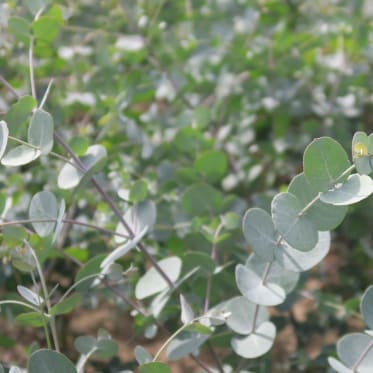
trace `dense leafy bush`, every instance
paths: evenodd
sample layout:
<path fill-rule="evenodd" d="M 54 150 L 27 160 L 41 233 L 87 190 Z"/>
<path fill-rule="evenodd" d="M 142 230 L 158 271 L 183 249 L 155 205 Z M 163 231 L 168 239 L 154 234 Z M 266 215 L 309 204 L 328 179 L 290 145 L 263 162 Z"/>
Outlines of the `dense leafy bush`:
<path fill-rule="evenodd" d="M 344 334 L 348 331 L 341 316 L 356 315 L 360 307 L 363 320 L 372 330 L 373 292 L 370 286 L 357 301 L 371 280 L 372 199 L 373 139 L 371 132 L 370 52 L 371 12 L 369 2 L 227 1 L 156 1 L 62 2 L 35 0 L 22 2 L 12 1 L 0 5 L 0 27 L 5 31 L 0 46 L 1 79 L 4 94 L 0 102 L 0 156 L 3 169 L 1 203 L 2 223 L 2 316 L 44 332 L 27 351 L 28 372 L 83 372 L 91 358 L 101 371 L 111 371 L 170 372 L 168 362 L 189 356 L 201 372 L 238 372 L 325 368 L 328 363 L 338 372 L 369 372 L 373 363 L 372 331 L 348 333 L 337 343 L 338 360 L 326 346 L 318 351 L 319 359 L 311 359 L 303 352 L 309 332 L 316 324 L 322 334 L 331 326 Z M 76 309 L 98 308 L 103 301 L 116 304 L 115 317 L 121 318 L 130 310 L 134 335 L 161 341 L 154 353 L 139 345 L 133 351 L 133 363 L 117 362 L 118 344 L 106 330 L 98 329 L 96 335 L 77 336 L 73 343 L 77 359 L 63 334 L 67 316 Z M 335 285 L 312 294 L 307 288 L 310 278 L 324 274 L 322 268 L 314 269 L 330 252 L 331 232 L 344 221 L 334 240 L 349 266 Z M 282 365 L 267 353 L 287 325 L 296 326 L 300 347 Z M 320 305 L 312 320 L 300 324 L 292 310 L 306 296 Z M 67 282 L 52 280 L 55 273 L 65 275 Z M 213 357 L 206 360 L 204 349 Z"/>

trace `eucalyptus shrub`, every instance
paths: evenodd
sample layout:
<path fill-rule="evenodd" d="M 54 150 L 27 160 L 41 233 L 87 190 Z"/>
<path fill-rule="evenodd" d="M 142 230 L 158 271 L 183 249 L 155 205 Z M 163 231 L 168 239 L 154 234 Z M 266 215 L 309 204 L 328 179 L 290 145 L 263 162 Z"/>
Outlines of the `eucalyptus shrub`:
<path fill-rule="evenodd" d="M 214 368 L 204 362 L 199 353 L 222 330 L 228 331 L 230 347 L 242 359 L 258 359 L 270 350 L 276 337 L 276 325 L 270 318 L 268 307 L 284 305 L 288 294 L 295 289 L 301 273 L 309 270 L 324 259 L 330 248 L 330 234 L 345 218 L 348 206 L 364 200 L 373 193 L 373 182 L 370 176 L 373 170 L 373 136 L 357 131 L 352 140 L 352 163 L 344 149 L 337 141 L 325 136 L 312 141 L 303 153 L 303 171 L 292 179 L 287 190 L 274 196 L 270 211 L 256 207 L 248 209 L 243 217 L 242 227 L 243 235 L 252 253 L 235 266 L 235 283 L 241 295 L 213 300 L 213 279 L 233 269 L 230 262 L 219 266 L 217 248 L 239 224 L 239 215 L 227 209 L 211 222 L 195 216 L 191 224 L 196 231 L 201 230 L 211 245 L 211 255 L 195 251 L 182 255 L 171 255 L 157 260 L 147 238 L 157 234 L 157 204 L 148 197 L 147 187 L 141 179 L 135 182 L 129 196 L 125 196 L 126 208 L 114 201 L 105 185 L 106 162 L 109 155 L 103 143 L 90 145 L 81 137 L 67 142 L 54 123 L 55 114 L 46 110 L 53 82 L 49 82 L 42 97 L 38 99 L 34 73 L 34 49 L 38 42 L 51 43 L 62 18 L 56 7 L 50 7 L 50 1 L 39 0 L 27 2 L 33 17 L 32 23 L 20 17 L 12 17 L 8 26 L 29 48 L 29 75 L 31 95 L 20 95 L 4 77 L 2 81 L 17 98 L 0 123 L 0 156 L 3 167 L 36 167 L 34 162 L 54 157 L 58 163 L 59 171 L 55 178 L 57 192 L 49 186 L 34 193 L 28 207 L 28 216 L 17 220 L 11 217 L 16 206 L 6 208 L 7 200 L 2 200 L 4 217 L 0 225 L 3 229 L 3 257 L 17 270 L 29 276 L 31 286 L 17 285 L 18 298 L 0 300 L 1 307 L 16 307 L 24 310 L 15 317 L 18 323 L 44 329 L 46 348 L 32 345 L 27 365 L 27 372 L 83 372 L 90 357 L 111 358 L 117 354 L 117 345 L 106 330 L 99 330 L 97 336 L 78 336 L 73 344 L 81 357 L 74 363 L 64 354 L 60 346 L 59 316 L 71 313 L 90 293 L 111 293 L 130 308 L 146 338 L 155 338 L 159 330 L 164 330 L 168 320 L 167 305 L 178 303 L 180 327 L 172 331 L 156 353 L 152 355 L 141 345 L 133 350 L 141 373 L 170 373 L 168 365 L 161 360 L 165 351 L 168 360 L 178 360 L 189 355 L 207 372 L 225 372 L 218 358 Z M 344 336 L 337 344 L 338 359 L 330 356 L 328 364 L 338 372 L 369 372 L 373 364 L 373 291 L 370 285 L 361 298 L 361 314 L 369 330 Z M 82 263 L 73 251 L 64 251 L 59 242 L 69 224 L 91 229 L 112 238 L 116 248 L 109 253 L 100 253 Z M 92 186 L 118 222 L 114 229 L 71 218 L 69 210 L 79 192 Z M 208 183 L 194 183 L 183 192 L 181 204 L 185 211 L 202 215 L 211 210 L 223 211 L 230 202 Z M 54 251 L 80 266 L 72 285 L 62 291 L 59 286 L 49 287 L 45 268 Z M 195 169 L 212 183 L 219 179 L 228 162 L 221 151 L 211 150 L 203 153 L 194 163 Z M 185 284 L 198 277 L 206 284 L 202 302 L 184 293 Z M 121 265 L 122 257 L 139 251 L 151 266 L 143 274 L 137 262 L 125 268 Z M 184 177 L 194 180 L 192 172 L 184 169 Z M 14 373 L 23 369 L 13 366 L 9 370 Z M 243 371 L 238 364 L 234 371 Z"/>

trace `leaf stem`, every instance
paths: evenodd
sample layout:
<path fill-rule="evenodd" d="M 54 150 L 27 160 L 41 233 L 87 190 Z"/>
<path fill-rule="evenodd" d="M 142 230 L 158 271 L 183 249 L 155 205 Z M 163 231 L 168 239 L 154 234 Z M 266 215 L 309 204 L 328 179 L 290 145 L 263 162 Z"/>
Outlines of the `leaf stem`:
<path fill-rule="evenodd" d="M 157 360 L 166 347 L 170 344 L 173 339 L 192 324 L 199 321 L 203 316 L 201 316 L 196 318 L 195 318 L 188 323 L 187 323 L 182 326 L 171 335 L 163 344 L 160 348 L 155 355 L 153 359 L 153 362 L 157 361 Z"/>
<path fill-rule="evenodd" d="M 357 369 L 365 357 L 373 347 L 373 339 L 364 350 L 361 354 L 357 360 L 351 368 L 353 371 L 357 370 Z"/>
<path fill-rule="evenodd" d="M 39 313 L 43 320 L 43 326 L 47 343 L 48 348 L 51 349 L 52 349 L 52 347 L 49 330 L 48 329 L 48 320 L 45 316 L 42 303 L 39 303 Z M 30 273 L 30 276 L 34 285 L 35 288 L 39 288 L 33 272 L 32 270 Z M 40 297 L 39 291 L 38 294 Z"/>
<path fill-rule="evenodd" d="M 8 90 L 12 92 L 14 96 L 18 99 L 20 99 L 21 96 L 12 86 L 1 74 L 0 77 L 0 83 L 1 81 L 3 85 L 7 87 Z"/>
<path fill-rule="evenodd" d="M 24 241 L 25 245 L 28 246 L 29 249 L 33 256 L 35 260 L 36 266 L 39 276 L 42 289 L 48 314 L 50 315 L 50 326 L 52 334 L 54 345 L 57 352 L 59 352 L 60 351 L 56 327 L 55 323 L 55 319 L 53 315 L 51 315 L 51 304 L 46 284 L 40 263 L 33 249 L 29 243 L 25 240 Z"/>
<path fill-rule="evenodd" d="M 47 87 L 40 104 L 39 107 L 39 109 L 42 109 L 49 95 L 50 90 L 53 83 L 53 79 L 52 78 L 49 82 Z"/>
<path fill-rule="evenodd" d="M 33 35 L 30 39 L 29 54 L 29 69 L 30 83 L 32 95 L 32 96 L 37 102 L 36 89 L 34 77 L 33 54 L 34 39 Z"/>
<path fill-rule="evenodd" d="M 211 294 L 212 282 L 212 276 L 210 273 L 207 280 L 206 292 L 204 306 L 204 313 L 208 313 L 207 312 L 209 308 Z M 224 226 L 224 224 L 220 223 L 216 230 L 214 234 L 212 247 L 211 251 L 211 255 L 210 255 L 213 261 L 216 262 L 216 254 L 217 256 L 216 247 L 216 241 L 219 236 L 220 233 Z"/>
<path fill-rule="evenodd" d="M 124 234 L 113 231 L 90 223 L 82 222 L 77 220 L 71 219 L 62 219 L 62 223 L 72 224 L 94 229 L 98 231 L 100 231 L 109 235 L 112 235 L 120 237 L 127 239 L 129 239 L 129 236 Z M 0 227 L 15 225 L 21 225 L 31 223 L 55 222 L 59 219 L 48 218 L 44 218 L 46 219 L 25 219 L 21 220 L 4 222 L 0 222 Z"/>

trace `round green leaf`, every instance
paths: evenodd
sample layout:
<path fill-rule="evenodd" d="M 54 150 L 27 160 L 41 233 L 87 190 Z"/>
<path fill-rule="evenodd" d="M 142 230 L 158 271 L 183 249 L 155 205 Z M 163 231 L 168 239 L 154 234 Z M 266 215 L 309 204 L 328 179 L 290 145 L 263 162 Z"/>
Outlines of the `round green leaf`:
<path fill-rule="evenodd" d="M 154 267 L 152 267 L 141 277 L 136 286 L 135 295 L 137 299 L 143 299 L 158 293 L 168 288 L 168 284 L 167 283 Z M 182 262 L 179 257 L 172 257 L 166 258 L 158 262 L 158 264 L 167 275 L 173 283 L 176 281 L 180 275 Z"/>
<path fill-rule="evenodd" d="M 53 144 L 53 139 L 54 125 L 52 116 L 47 112 L 40 109 L 36 109 L 33 113 L 28 131 L 28 142 L 33 145 L 39 148 L 42 155 L 46 155 L 52 150 Z"/>
<path fill-rule="evenodd" d="M 87 151 L 89 144 L 89 140 L 85 137 L 75 136 L 77 137 L 73 137 L 69 142 L 69 145 L 70 147 L 76 155 L 81 156 L 83 156 Z"/>
<path fill-rule="evenodd" d="M 34 195 L 31 201 L 29 209 L 29 218 L 33 220 L 42 219 L 53 219 L 57 220 L 59 213 L 58 205 L 55 196 L 51 192 L 47 191 L 43 191 Z M 44 237 L 48 236 L 54 229 L 57 223 L 52 221 L 53 222 L 46 222 L 32 223 L 33 226 L 36 232 L 39 236 Z"/>
<path fill-rule="evenodd" d="M 328 360 L 329 365 L 338 373 L 354 373 L 356 372 L 351 369 L 350 369 L 343 364 L 338 360 L 332 357 L 329 357 Z"/>
<path fill-rule="evenodd" d="M 312 222 L 317 230 L 322 231 L 327 231 L 336 228 L 343 220 L 347 212 L 347 206 L 333 206 L 326 204 L 319 200 L 304 213 Z M 288 192 L 296 196 L 301 203 L 302 208 L 308 205 L 318 194 L 307 181 L 303 173 L 301 173 L 292 179 L 288 189 Z"/>
<path fill-rule="evenodd" d="M 200 183 L 191 185 L 187 188 L 182 196 L 181 204 L 183 209 L 188 215 L 193 216 L 197 216 L 207 214 L 214 214 L 220 210 L 222 205 L 223 200 L 223 196 L 218 190 L 207 184 Z"/>
<path fill-rule="evenodd" d="M 369 328 L 373 330 L 373 285 L 370 285 L 366 290 L 362 296 L 361 300 L 361 304 L 360 306 L 362 315 L 365 322 L 369 327 Z"/>
<path fill-rule="evenodd" d="M 312 221 L 305 215 L 301 213 L 303 208 L 301 202 L 293 194 L 287 193 L 279 193 L 274 198 L 271 207 L 273 220 L 275 227 L 289 244 L 295 248 L 302 251 L 308 251 L 315 247 L 318 239 L 318 233 Z"/>
<path fill-rule="evenodd" d="M 88 172 L 84 173 L 73 166 L 69 163 L 66 163 L 62 168 L 58 176 L 58 184 L 59 188 L 64 189 L 71 189 L 79 185 L 83 178 L 86 179 L 90 177 L 100 169 L 104 165 L 107 154 L 106 149 L 101 145 L 91 145 L 93 146 L 88 147 L 87 151 L 84 156 L 80 157 L 80 159 L 87 171 Z M 70 161 L 74 162 L 73 160 Z"/>
<path fill-rule="evenodd" d="M 123 217 L 134 234 L 137 236 L 146 228 L 146 226 L 149 231 L 153 227 L 156 221 L 157 213 L 156 206 L 154 202 L 150 200 L 146 200 L 139 203 L 128 209 Z M 126 227 L 119 222 L 116 228 L 116 233 L 126 235 L 130 235 Z M 127 241 L 127 239 L 116 235 L 114 239 L 116 243 L 122 243 Z"/>
<path fill-rule="evenodd" d="M 129 198 L 131 202 L 136 203 L 145 200 L 148 194 L 148 187 L 147 183 L 143 180 L 137 180 L 132 187 L 130 191 Z"/>
<path fill-rule="evenodd" d="M 287 270 L 282 267 L 275 261 L 271 263 L 270 268 L 267 275 L 267 282 L 276 284 L 282 288 L 286 293 L 290 293 L 295 287 L 298 281 L 299 277 L 299 273 L 291 270 Z M 245 264 L 246 267 L 254 272 L 260 277 L 262 277 L 266 271 L 267 266 L 268 262 L 264 261 L 264 260 L 254 253 L 252 253 L 247 260 Z"/>
<path fill-rule="evenodd" d="M 31 96 L 22 96 L 17 102 L 13 104 L 6 114 L 4 119 L 8 125 L 9 133 L 14 136 L 16 136 L 20 127 L 28 118 L 30 114 L 36 106 L 36 100 Z"/>
<path fill-rule="evenodd" d="M 44 8 L 52 2 L 52 0 L 28 0 L 24 2 L 27 6 L 29 9 L 31 13 L 35 14 L 39 12 L 42 8 Z"/>
<path fill-rule="evenodd" d="M 15 167 L 25 165 L 37 159 L 41 155 L 40 151 L 29 147 L 25 145 L 19 145 L 12 149 L 2 158 L 1 162 L 4 166 L 8 166 Z"/>
<path fill-rule="evenodd" d="M 52 350 L 42 349 L 33 353 L 28 361 L 28 365 L 27 369 L 28 373 L 77 373 L 75 367 L 70 360 L 69 360 L 62 354 Z"/>
<path fill-rule="evenodd" d="M 214 261 L 211 256 L 203 252 L 189 251 L 183 257 L 183 273 L 187 273 L 195 268 L 199 268 L 195 275 L 208 276 L 214 272 L 216 266 Z"/>
<path fill-rule="evenodd" d="M 140 373 L 171 373 L 171 372 L 167 365 L 157 362 L 150 362 L 139 367 L 139 369 Z"/>
<path fill-rule="evenodd" d="M 84 265 L 78 272 L 75 278 L 75 282 L 81 281 L 81 283 L 77 286 L 77 290 L 80 291 L 85 291 L 91 287 L 95 280 L 96 279 L 89 276 L 91 276 L 95 274 L 100 275 L 101 271 L 100 265 L 105 258 L 106 256 L 105 254 L 101 254 L 92 258 L 86 263 Z M 91 277 L 84 282 L 83 279 L 89 277 Z"/>
<path fill-rule="evenodd" d="M 273 344 L 276 334 L 276 329 L 275 325 L 271 322 L 268 321 L 263 323 L 257 328 L 255 332 L 247 336 L 243 337 L 234 337 L 231 342 L 231 345 L 233 349 L 238 355 L 247 359 L 251 359 L 259 357 L 263 355 L 269 351 Z"/>
<path fill-rule="evenodd" d="M 330 232 L 318 232 L 318 241 L 315 247 L 309 251 L 305 252 L 300 251 L 290 246 L 286 241 L 282 240 L 275 254 L 275 259 L 278 264 L 285 269 L 292 271 L 299 272 L 307 271 L 319 263 L 326 256 L 329 251 L 330 247 Z"/>
<path fill-rule="evenodd" d="M 75 339 L 74 344 L 75 347 L 77 351 L 81 354 L 87 355 L 88 354 L 96 347 L 97 341 L 93 336 L 80 336 Z"/>
<path fill-rule="evenodd" d="M 180 334 L 169 343 L 167 350 L 167 356 L 169 360 L 178 360 L 190 354 L 196 353 L 199 348 L 209 337 L 210 335 L 185 332 Z"/>
<path fill-rule="evenodd" d="M 248 335 L 251 331 L 256 329 L 259 325 L 268 320 L 269 319 L 267 308 L 263 307 L 251 302 L 247 298 L 240 296 L 232 299 L 227 303 L 226 307 L 226 311 L 231 313 L 226 322 L 229 328 L 239 334 Z M 256 312 L 258 312 L 257 317 L 256 324 L 253 330 L 253 323 Z M 257 306 L 259 308 L 257 311 Z"/>
<path fill-rule="evenodd" d="M 369 176 L 365 175 L 354 174 L 349 176 L 347 180 L 344 183 L 338 184 L 330 190 L 321 194 L 320 198 L 323 202 L 339 206 L 348 205 L 356 203 L 370 196 L 373 192 L 373 180 Z"/>
<path fill-rule="evenodd" d="M 265 260 L 272 261 L 277 247 L 276 243 L 277 239 L 277 233 L 274 227 L 271 216 L 265 211 L 259 208 L 250 208 L 245 214 L 243 220 L 243 233 L 246 240 L 255 253 Z"/>
<path fill-rule="evenodd" d="M 29 21 L 24 18 L 15 16 L 16 17 L 10 17 L 8 21 L 8 30 L 9 32 L 16 40 L 28 45 L 31 34 L 31 26 L 29 22 Z"/>
<path fill-rule="evenodd" d="M 361 356 L 364 351 L 366 351 L 368 346 L 370 346 L 369 352 L 367 352 L 356 370 L 359 373 L 371 373 L 373 365 L 373 338 L 368 335 L 360 333 L 352 333 L 344 336 L 338 341 L 337 346 L 337 352 L 339 357 L 342 361 L 348 367 L 352 367 L 355 363 Z"/>
<path fill-rule="evenodd" d="M 46 16 L 42 16 L 35 20 L 32 24 L 32 28 L 33 34 L 36 40 L 40 40 L 44 42 L 50 43 L 57 37 L 60 27 L 58 19 L 54 17 Z"/>
<path fill-rule="evenodd" d="M 135 358 L 139 365 L 145 364 L 151 362 L 153 359 L 152 355 L 143 347 L 139 345 L 135 347 L 134 352 Z"/>
<path fill-rule="evenodd" d="M 99 358 L 103 358 L 108 359 L 106 358 L 111 358 L 117 354 L 118 350 L 118 344 L 109 337 L 110 338 L 99 338 L 96 345 L 96 349 L 93 356 L 97 356 Z"/>
<path fill-rule="evenodd" d="M 227 171 L 228 166 L 228 162 L 227 157 L 223 152 L 216 150 L 210 150 L 201 154 L 196 160 L 194 164 L 194 168 L 201 174 L 210 182 L 213 183 L 218 181 L 222 179 L 225 175 Z"/>
<path fill-rule="evenodd" d="M 278 285 L 274 283 L 267 282 L 264 284 L 262 283 L 262 279 L 252 270 L 240 264 L 236 266 L 235 277 L 237 286 L 243 296 L 250 300 L 251 302 L 266 306 L 272 306 L 280 304 L 285 300 L 286 295 L 285 290 Z"/>
<path fill-rule="evenodd" d="M 347 173 L 344 178 L 340 179 L 340 176 L 349 168 L 350 164 L 347 154 L 341 145 L 336 141 L 328 137 L 321 137 L 311 142 L 307 147 L 304 153 L 303 161 L 304 173 L 307 180 L 315 190 L 322 192 L 326 191 L 333 187 L 338 182 L 342 182 L 348 177 Z"/>
<path fill-rule="evenodd" d="M 0 159 L 2 158 L 6 149 L 7 144 L 8 140 L 9 131 L 7 125 L 5 121 L 0 121 Z"/>

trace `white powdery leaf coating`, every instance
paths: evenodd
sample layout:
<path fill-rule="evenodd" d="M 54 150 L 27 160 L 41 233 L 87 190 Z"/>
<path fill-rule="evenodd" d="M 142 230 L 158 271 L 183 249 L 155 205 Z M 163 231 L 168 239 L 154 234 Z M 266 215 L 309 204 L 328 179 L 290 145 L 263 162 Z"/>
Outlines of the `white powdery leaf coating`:
<path fill-rule="evenodd" d="M 7 125 L 5 121 L 0 121 L 0 159 L 1 159 L 5 152 L 8 140 L 9 131 Z"/>
<path fill-rule="evenodd" d="M 275 325 L 271 322 L 268 321 L 263 323 L 252 333 L 245 337 L 234 337 L 231 342 L 231 346 L 236 353 L 241 356 L 248 359 L 256 358 L 263 355 L 270 350 L 273 344 L 276 334 L 276 329 Z"/>
<path fill-rule="evenodd" d="M 29 147 L 25 145 L 21 145 L 12 149 L 2 158 L 1 163 L 6 166 L 10 166 L 15 167 L 25 165 L 31 162 L 39 157 L 41 153 L 40 151 Z"/>
<path fill-rule="evenodd" d="M 323 202 L 339 206 L 348 205 L 356 203 L 370 196 L 373 192 L 373 180 L 369 176 L 365 175 L 353 174 L 348 177 L 347 181 L 342 184 L 339 184 L 332 189 L 328 191 L 321 194 L 320 198 Z"/>
<path fill-rule="evenodd" d="M 278 264 L 285 269 L 297 272 L 301 272 L 306 271 L 310 269 L 319 263 L 326 256 L 329 251 L 330 247 L 330 234 L 327 230 L 326 232 L 318 232 L 318 241 L 316 245 L 312 250 L 305 252 L 296 249 L 292 247 L 286 242 L 283 239 L 275 253 L 275 259 Z"/>
<path fill-rule="evenodd" d="M 137 299 L 143 299 L 158 293 L 168 288 L 169 286 L 165 280 L 158 272 L 153 266 L 150 270 L 149 270 L 141 277 L 136 286 L 135 295 Z M 165 258 L 157 263 L 160 267 L 166 274 L 172 282 L 175 282 L 179 277 L 181 271 L 181 267 L 182 263 L 180 258 L 174 256 L 174 257 Z"/>
<path fill-rule="evenodd" d="M 243 295 L 251 301 L 258 304 L 266 306 L 272 306 L 280 304 L 284 302 L 286 295 L 285 290 L 276 284 L 267 282 L 263 285 L 262 280 L 254 271 L 240 264 L 236 266 L 236 280 L 237 286 L 241 293 Z"/>

